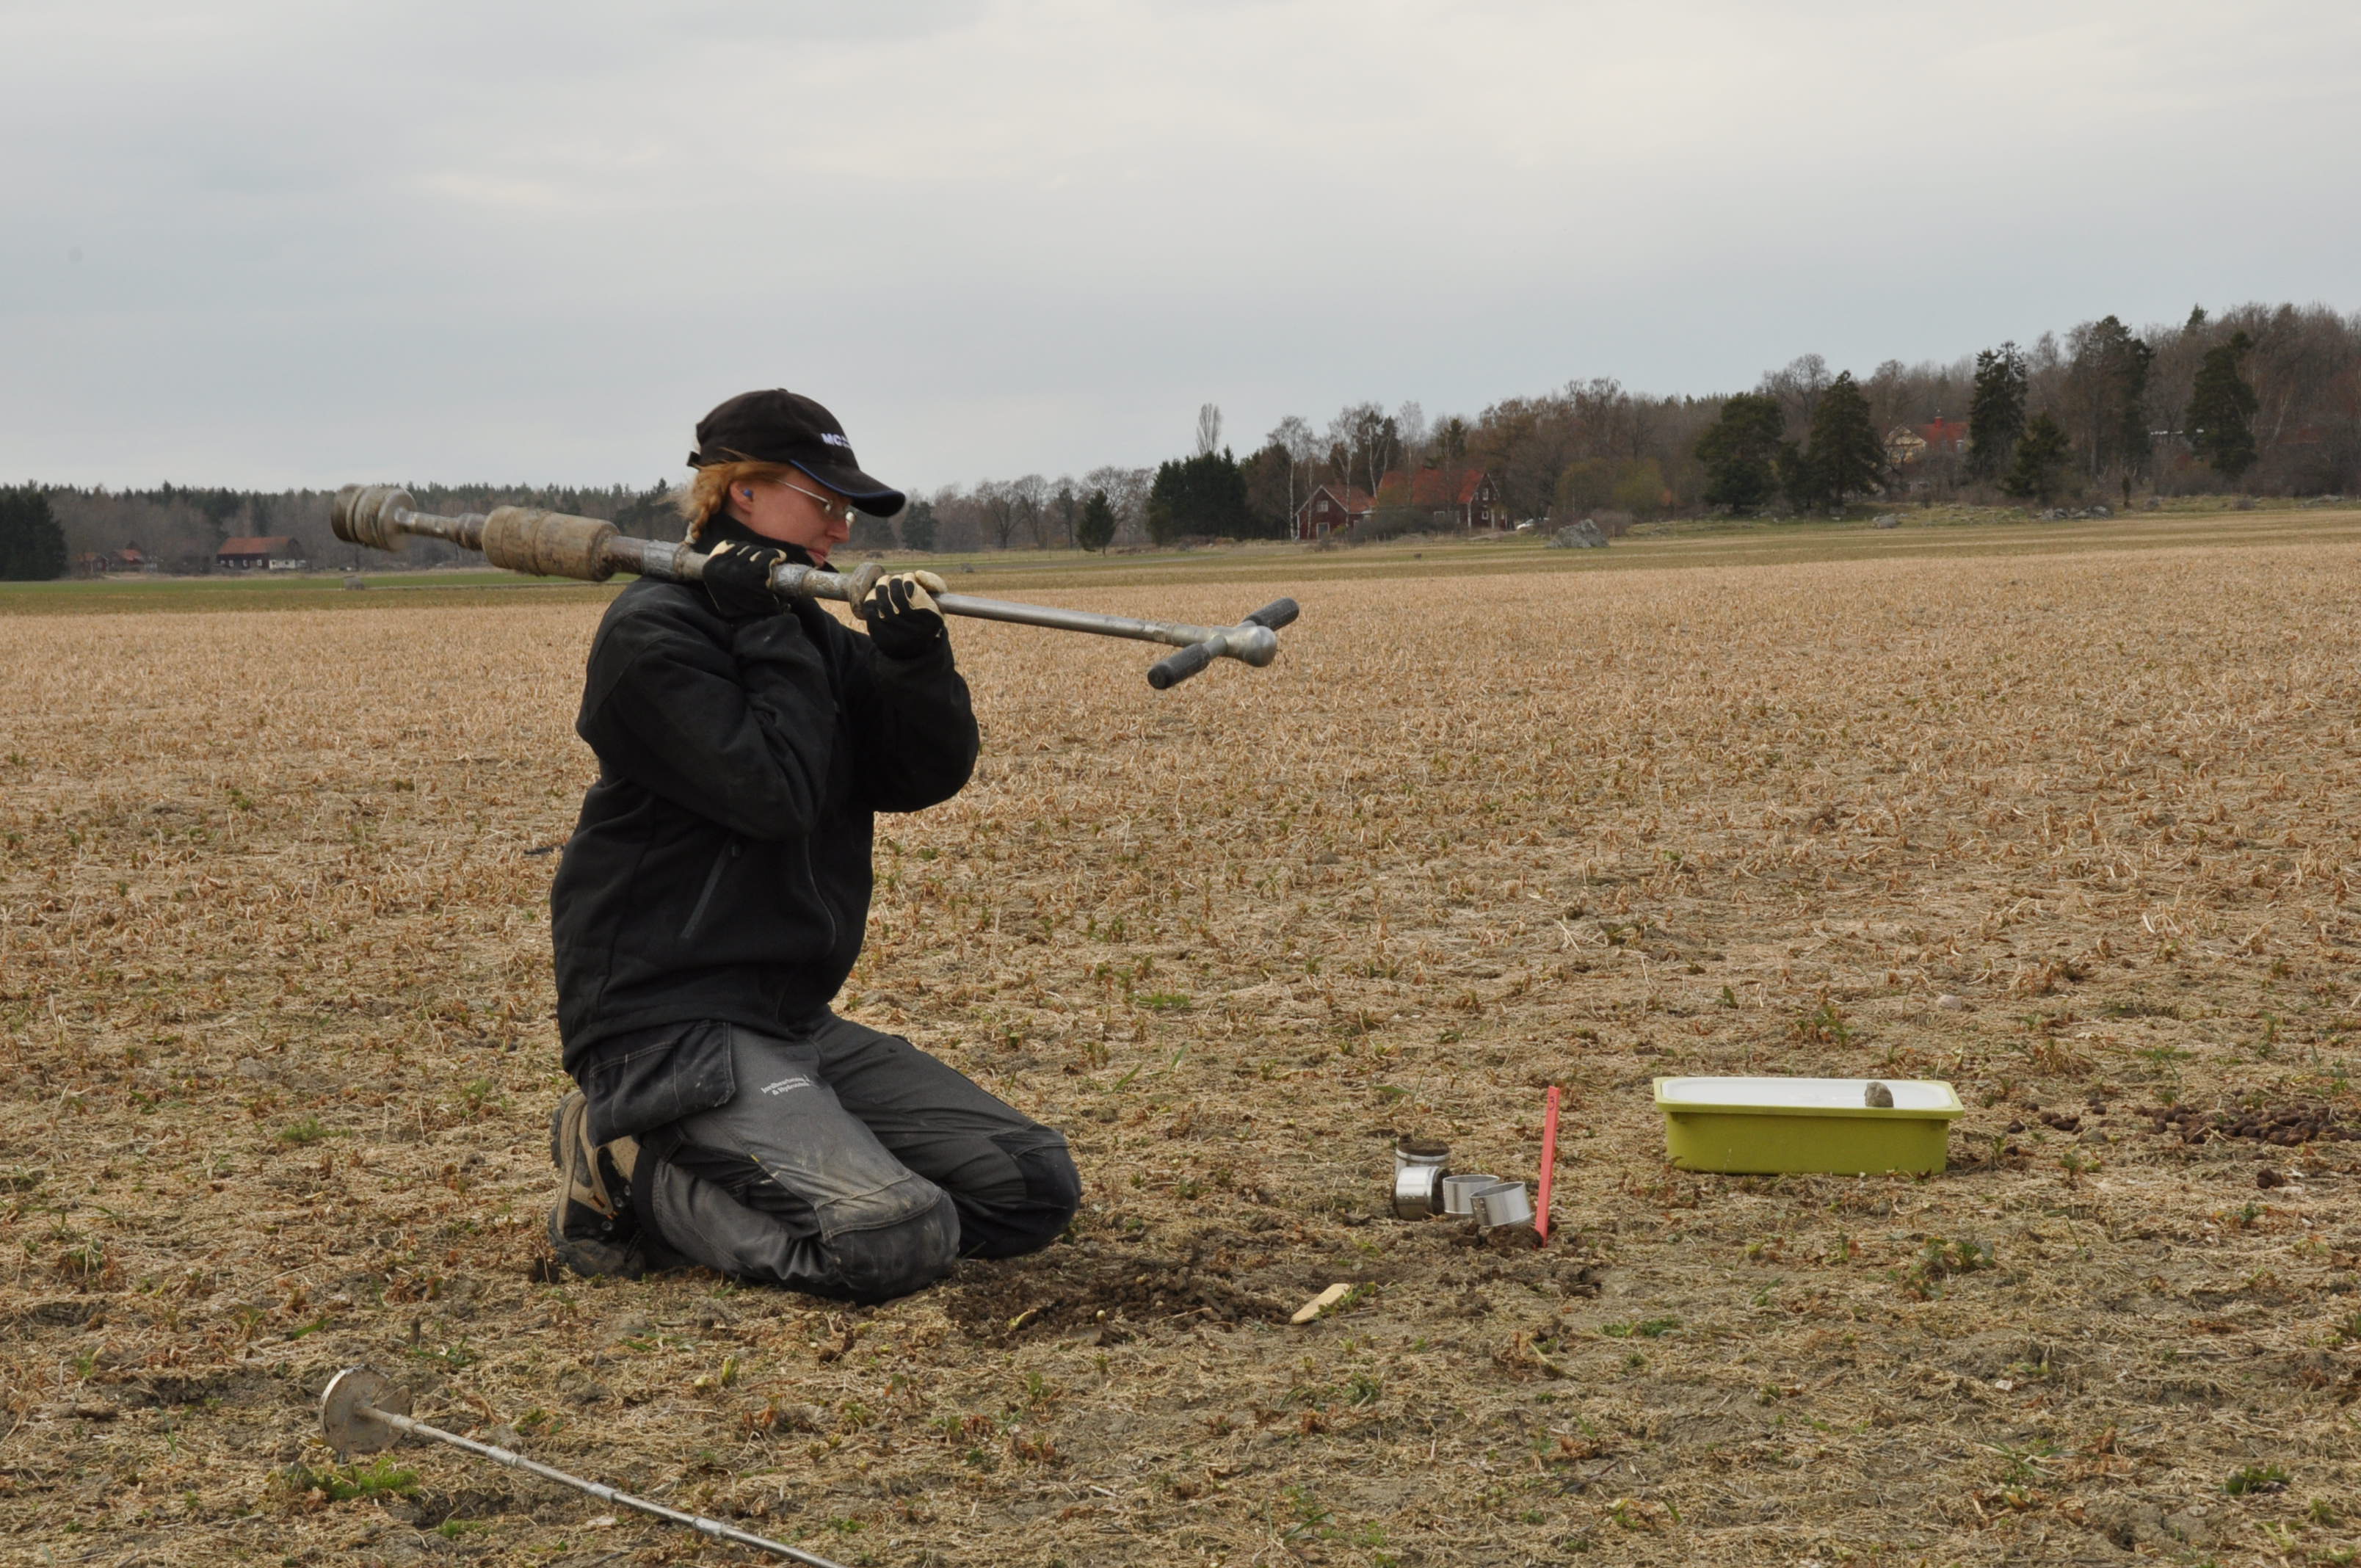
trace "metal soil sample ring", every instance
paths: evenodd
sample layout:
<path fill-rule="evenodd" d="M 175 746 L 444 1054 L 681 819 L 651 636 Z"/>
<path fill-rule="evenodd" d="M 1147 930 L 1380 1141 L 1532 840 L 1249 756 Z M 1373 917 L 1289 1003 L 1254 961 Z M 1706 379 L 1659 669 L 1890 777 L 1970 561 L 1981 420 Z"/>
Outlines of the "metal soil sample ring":
<path fill-rule="evenodd" d="M 1416 1137 L 1404 1137 L 1398 1140 L 1394 1151 L 1394 1174 L 1391 1198 L 1394 1213 L 1400 1219 L 1423 1219 L 1442 1211 L 1441 1183 L 1447 1173 L 1448 1146 L 1439 1141 Z"/>
<path fill-rule="evenodd" d="M 1398 1218 L 1408 1220 L 1423 1219 L 1441 1212 L 1444 1169 L 1439 1166 L 1414 1165 L 1402 1168 L 1396 1173 L 1392 1195 L 1393 1211 Z"/>
<path fill-rule="evenodd" d="M 1474 1196 L 1478 1190 L 1499 1184 L 1502 1179 L 1491 1174 L 1455 1174 L 1444 1178 L 1442 1184 L 1442 1212 L 1452 1217 L 1468 1218 L 1474 1215 Z"/>
<path fill-rule="evenodd" d="M 1536 1216 L 1528 1188 L 1521 1181 L 1499 1183 L 1478 1190 L 1472 1195 L 1473 1213 L 1480 1228 L 1488 1231 L 1519 1224 L 1531 1225 Z"/>

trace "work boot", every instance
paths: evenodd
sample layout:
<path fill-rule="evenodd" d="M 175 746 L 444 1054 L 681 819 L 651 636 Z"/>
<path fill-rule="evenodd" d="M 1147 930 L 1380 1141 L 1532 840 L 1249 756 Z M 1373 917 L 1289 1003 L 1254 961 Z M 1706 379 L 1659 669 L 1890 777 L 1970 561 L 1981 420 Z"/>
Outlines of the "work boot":
<path fill-rule="evenodd" d="M 578 1089 L 563 1097 L 552 1113 L 551 1157 L 560 1174 L 557 1195 L 547 1223 L 548 1239 L 557 1259 L 577 1275 L 638 1277 L 646 1267 L 630 1201 L 629 1180 L 637 1157 L 637 1143 L 625 1137 L 601 1146 L 591 1144 L 586 1098 Z"/>

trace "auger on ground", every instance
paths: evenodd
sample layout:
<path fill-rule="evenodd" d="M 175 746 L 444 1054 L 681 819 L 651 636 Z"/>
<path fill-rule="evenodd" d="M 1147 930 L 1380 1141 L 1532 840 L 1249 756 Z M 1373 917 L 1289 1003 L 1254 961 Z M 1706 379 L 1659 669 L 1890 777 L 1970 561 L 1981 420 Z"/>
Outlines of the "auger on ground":
<path fill-rule="evenodd" d="M 412 1418 L 410 1393 L 366 1366 L 350 1366 L 337 1374 L 321 1396 L 322 1434 L 341 1459 L 385 1449 L 407 1437 L 436 1442 L 569 1487 L 609 1504 L 696 1530 L 711 1538 L 761 1550 L 812 1568 L 840 1568 L 829 1560 L 712 1519 L 675 1509 L 542 1464 L 512 1451 L 460 1436 Z"/>
<path fill-rule="evenodd" d="M 383 550 L 399 550 L 408 536 L 435 537 L 480 553 L 493 565 L 533 575 L 602 582 L 619 571 L 678 582 L 699 581 L 708 556 L 686 543 L 645 540 L 623 534 L 611 521 L 511 505 L 482 513 L 445 516 L 418 511 L 412 495 L 396 487 L 351 485 L 339 491 L 332 511 L 332 529 L 341 541 Z M 1292 598 L 1278 599 L 1227 627 L 1144 620 L 944 592 L 934 598 L 946 614 L 1168 644 L 1179 649 L 1148 670 L 1150 686 L 1161 691 L 1191 677 L 1216 658 L 1230 658 L 1256 667 L 1269 665 L 1278 652 L 1278 630 L 1296 620 L 1300 609 Z M 868 561 L 850 572 L 838 573 L 785 563 L 774 568 L 770 584 L 774 593 L 859 603 L 889 568 Z"/>

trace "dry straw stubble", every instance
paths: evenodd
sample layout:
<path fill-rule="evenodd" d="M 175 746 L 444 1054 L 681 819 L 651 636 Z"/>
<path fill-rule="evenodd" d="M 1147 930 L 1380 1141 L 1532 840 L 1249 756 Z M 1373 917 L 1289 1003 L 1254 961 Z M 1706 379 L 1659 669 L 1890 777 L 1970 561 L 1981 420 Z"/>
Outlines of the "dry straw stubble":
<path fill-rule="evenodd" d="M 555 1067 L 544 899 L 590 762 L 569 731 L 588 605 L 0 620 L 16 702 L 0 771 L 0 1146 L 1 1542 L 168 1562 L 414 1554 L 426 1535 L 492 1563 L 718 1552 L 428 1453 L 408 1491 L 336 1472 L 311 1440 L 310 1399 L 336 1365 L 373 1361 L 452 1424 L 849 1560 L 1009 1563 L 1317 1559 L 1339 1563 L 1763 1562 L 1846 1551 L 1901 1561 L 2121 1553 L 2123 1542 L 2243 1558 L 2349 1545 L 2361 1354 L 2350 1145 L 2184 1137 L 2171 1108 L 2352 1118 L 2354 554 L 2344 546 L 1311 585 L 1281 663 L 1150 696 L 1132 649 L 1005 628 L 958 627 L 988 737 L 975 786 L 940 811 L 882 822 L 872 944 L 843 1005 L 916 1038 L 1072 1135 L 1092 1192 L 1070 1243 L 873 1311 L 684 1277 L 632 1285 L 547 1279 L 535 1269 Z M 1731 1180 L 1668 1173 L 1645 1085 L 1653 1073 L 1742 1070 L 1950 1077 L 1971 1105 L 1943 1179 Z M 1409 1129 L 1449 1138 L 1461 1168 L 1530 1172 L 1544 1084 L 1568 1089 L 1554 1245 L 1512 1251 L 1383 1217 L 1389 1139 Z M 1235 587 L 1048 594 L 1134 613 L 1226 618 Z M 1317 1325 L 1289 1329 L 1288 1310 L 1335 1279 L 1361 1288 Z"/>

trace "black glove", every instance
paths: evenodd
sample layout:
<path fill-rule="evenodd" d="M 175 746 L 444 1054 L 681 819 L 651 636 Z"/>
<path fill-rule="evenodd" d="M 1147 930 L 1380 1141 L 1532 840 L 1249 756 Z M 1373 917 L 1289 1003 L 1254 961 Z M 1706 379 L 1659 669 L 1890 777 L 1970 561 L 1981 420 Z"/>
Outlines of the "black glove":
<path fill-rule="evenodd" d="M 700 579 L 717 612 L 729 620 L 740 620 L 776 614 L 783 604 L 767 585 L 774 567 L 787 558 L 782 550 L 730 540 L 720 543 L 708 558 Z"/>
<path fill-rule="evenodd" d="M 941 579 L 929 572 L 895 574 L 880 579 L 857 609 L 868 625 L 869 634 L 879 653 L 894 659 L 913 659 L 930 650 L 944 635 L 944 620 L 931 594 L 947 591 Z"/>

